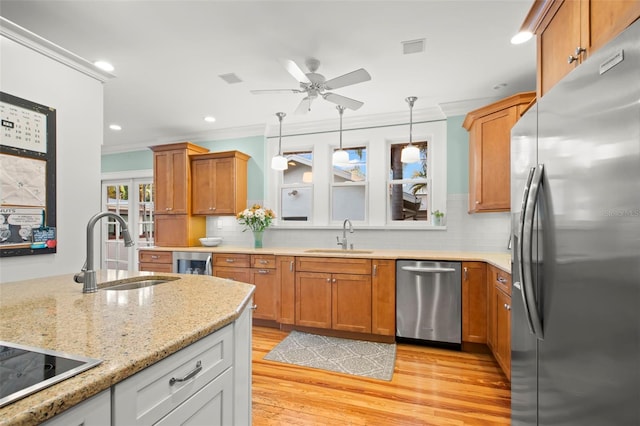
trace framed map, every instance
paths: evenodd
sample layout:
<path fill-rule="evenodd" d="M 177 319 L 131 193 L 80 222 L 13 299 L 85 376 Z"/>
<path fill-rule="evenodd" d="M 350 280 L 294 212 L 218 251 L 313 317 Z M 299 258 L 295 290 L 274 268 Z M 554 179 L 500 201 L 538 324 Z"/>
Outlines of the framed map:
<path fill-rule="evenodd" d="M 0 116 L 1 120 L 0 149 L 0 257 L 55 253 L 56 247 L 56 110 L 0 91 Z"/>

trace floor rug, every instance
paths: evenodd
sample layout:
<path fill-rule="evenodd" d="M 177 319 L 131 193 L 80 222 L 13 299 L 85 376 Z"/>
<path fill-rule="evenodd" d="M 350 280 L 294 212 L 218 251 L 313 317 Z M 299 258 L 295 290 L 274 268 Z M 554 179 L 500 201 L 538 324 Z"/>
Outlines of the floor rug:
<path fill-rule="evenodd" d="M 396 355 L 396 345 L 323 336 L 301 332 L 293 330 L 288 336 L 266 355 L 263 359 L 279 362 L 361 376 L 390 381 L 393 375 Z"/>

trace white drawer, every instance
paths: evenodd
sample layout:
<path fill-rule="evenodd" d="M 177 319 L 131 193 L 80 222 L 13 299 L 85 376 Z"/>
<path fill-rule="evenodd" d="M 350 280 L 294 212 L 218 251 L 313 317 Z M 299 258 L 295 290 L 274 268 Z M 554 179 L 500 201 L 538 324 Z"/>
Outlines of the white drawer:
<path fill-rule="evenodd" d="M 233 324 L 228 326 L 196 342 L 161 361 L 139 372 L 113 387 L 113 417 L 115 425 L 152 425 L 173 410 L 230 367 L 233 361 Z M 199 361 L 202 368 L 188 380 L 172 382 L 172 378 L 183 379 L 196 370 Z"/>

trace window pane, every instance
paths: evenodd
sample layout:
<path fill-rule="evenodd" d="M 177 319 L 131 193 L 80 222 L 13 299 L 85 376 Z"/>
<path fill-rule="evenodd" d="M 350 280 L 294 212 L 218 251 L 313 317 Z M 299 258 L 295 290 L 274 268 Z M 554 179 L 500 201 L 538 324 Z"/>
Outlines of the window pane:
<path fill-rule="evenodd" d="M 395 221 L 414 220 L 429 221 L 429 195 L 428 186 L 429 178 L 427 166 L 428 142 L 417 142 L 412 144 L 420 149 L 420 161 L 413 163 L 401 163 L 401 150 L 408 144 L 391 144 L 389 180 L 390 182 L 389 201 L 391 219 Z"/>
<path fill-rule="evenodd" d="M 342 221 L 348 218 L 354 221 L 365 221 L 366 186 L 362 185 L 350 186 L 334 186 L 332 193 L 332 221 Z"/>
<path fill-rule="evenodd" d="M 294 184 L 311 183 L 313 180 L 313 151 L 304 151 L 302 152 L 286 152 L 282 154 L 288 159 L 288 169 L 283 171 L 283 184 L 287 185 L 290 184 Z"/>
<path fill-rule="evenodd" d="M 333 180 L 335 183 L 348 182 L 362 182 L 367 180 L 367 154 L 366 147 L 355 147 L 351 148 L 343 148 L 348 153 L 349 159 L 349 164 L 344 166 L 340 165 L 333 165 Z"/>
<path fill-rule="evenodd" d="M 312 208 L 313 186 L 296 186 L 294 187 L 281 188 L 281 221 L 311 221 Z"/>

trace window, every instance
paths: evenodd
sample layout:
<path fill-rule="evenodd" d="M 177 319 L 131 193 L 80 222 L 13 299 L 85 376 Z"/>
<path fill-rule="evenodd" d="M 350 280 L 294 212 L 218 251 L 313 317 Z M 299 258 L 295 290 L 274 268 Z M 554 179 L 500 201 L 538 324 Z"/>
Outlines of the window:
<path fill-rule="evenodd" d="M 283 155 L 288 159 L 288 168 L 282 172 L 282 182 L 280 198 L 281 202 L 280 207 L 280 217 L 283 222 L 308 222 L 312 220 L 313 180 L 313 151 L 300 151 L 298 152 L 284 152 Z"/>
<path fill-rule="evenodd" d="M 153 199 L 154 195 L 152 177 L 142 179 L 124 179 L 116 181 L 104 181 L 102 187 L 103 209 L 120 215 L 127 223 L 130 234 L 135 243 L 134 248 L 125 248 L 120 224 L 112 218 L 108 217 L 102 220 L 102 238 L 101 263 L 103 268 L 126 270 L 137 270 L 137 249 L 154 245 L 154 221 L 153 212 L 154 206 Z"/>
<path fill-rule="evenodd" d="M 282 139 L 282 151 L 289 159 L 289 169 L 282 172 L 270 170 L 266 175 L 268 180 L 265 201 L 267 205 L 276 206 L 277 226 L 292 227 L 315 227 L 338 226 L 347 217 L 362 227 L 407 228 L 425 229 L 432 221 L 431 212 L 435 210 L 446 211 L 447 189 L 447 122 L 440 117 L 432 120 L 427 117 L 420 117 L 420 121 L 413 123 L 413 139 L 422 151 L 421 162 L 409 165 L 398 164 L 401 150 L 407 144 L 409 133 L 409 124 L 385 124 L 377 117 L 369 121 L 358 122 L 361 128 L 343 131 L 343 149 L 348 151 L 350 161 L 347 166 L 336 167 L 332 165 L 332 155 L 338 147 L 337 131 L 325 131 L 321 125 L 309 132 L 288 136 Z M 267 148 L 268 159 L 278 153 L 278 137 L 273 137 Z M 306 169 L 301 173 L 303 163 Z"/>
<path fill-rule="evenodd" d="M 347 218 L 353 221 L 364 221 L 366 217 L 367 164 L 367 151 L 365 146 L 359 146 L 361 147 L 343 148 L 349 154 L 349 161 L 348 165 L 332 165 L 331 221 L 342 221 Z"/>
<path fill-rule="evenodd" d="M 430 196 L 429 192 L 428 147 L 428 142 L 419 142 L 413 144 L 420 149 L 420 161 L 415 163 L 402 163 L 400 159 L 402 150 L 407 144 L 390 144 L 389 199 L 388 203 L 391 221 L 421 220 L 429 221 L 429 206 Z"/>

